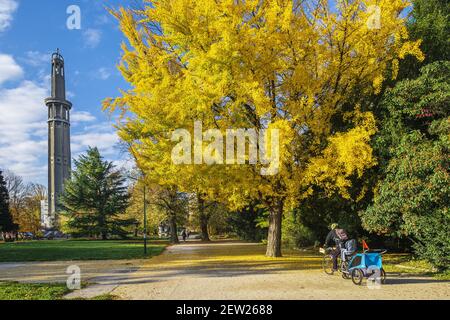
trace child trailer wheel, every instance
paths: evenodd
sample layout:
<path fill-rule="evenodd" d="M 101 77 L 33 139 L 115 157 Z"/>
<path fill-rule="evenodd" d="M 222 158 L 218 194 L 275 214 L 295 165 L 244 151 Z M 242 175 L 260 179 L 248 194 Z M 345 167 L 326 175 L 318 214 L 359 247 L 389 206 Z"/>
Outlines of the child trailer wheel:
<path fill-rule="evenodd" d="M 362 281 L 364 277 L 362 270 L 358 269 L 353 269 L 351 274 L 352 282 L 356 285 L 361 285 Z"/>

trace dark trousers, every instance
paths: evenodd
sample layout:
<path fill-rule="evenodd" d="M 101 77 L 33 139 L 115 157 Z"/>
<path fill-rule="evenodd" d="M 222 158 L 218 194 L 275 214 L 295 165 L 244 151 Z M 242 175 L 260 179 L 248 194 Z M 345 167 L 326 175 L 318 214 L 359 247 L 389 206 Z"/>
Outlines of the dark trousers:
<path fill-rule="evenodd" d="M 339 246 L 337 247 L 333 251 L 332 250 L 330 254 L 332 258 L 333 262 L 333 268 L 334 270 L 338 270 L 338 260 L 337 260 L 340 254 L 341 254 L 341 250 Z"/>

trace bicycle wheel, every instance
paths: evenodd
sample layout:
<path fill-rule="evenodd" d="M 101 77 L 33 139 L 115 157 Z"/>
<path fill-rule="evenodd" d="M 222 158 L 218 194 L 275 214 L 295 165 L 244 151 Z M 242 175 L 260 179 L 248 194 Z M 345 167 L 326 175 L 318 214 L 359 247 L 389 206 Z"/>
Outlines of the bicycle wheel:
<path fill-rule="evenodd" d="M 333 263 L 332 259 L 330 255 L 325 255 L 322 262 L 322 266 L 325 273 L 329 275 L 333 275 L 334 274 L 333 267 Z"/>
<path fill-rule="evenodd" d="M 348 271 L 348 262 L 345 261 L 341 263 L 341 267 L 342 277 L 345 279 L 350 279 L 351 277 L 350 273 Z"/>
<path fill-rule="evenodd" d="M 356 285 L 361 285 L 362 281 L 364 277 L 362 270 L 358 269 L 353 269 L 351 274 L 352 282 Z"/>

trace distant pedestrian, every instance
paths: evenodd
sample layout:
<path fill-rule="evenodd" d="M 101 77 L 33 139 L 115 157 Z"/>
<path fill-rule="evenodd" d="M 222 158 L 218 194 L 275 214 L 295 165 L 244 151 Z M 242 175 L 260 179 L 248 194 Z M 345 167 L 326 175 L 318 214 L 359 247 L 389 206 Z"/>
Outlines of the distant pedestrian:
<path fill-rule="evenodd" d="M 181 234 L 183 239 L 183 241 L 186 241 L 187 234 L 185 229 L 184 228 Z"/>

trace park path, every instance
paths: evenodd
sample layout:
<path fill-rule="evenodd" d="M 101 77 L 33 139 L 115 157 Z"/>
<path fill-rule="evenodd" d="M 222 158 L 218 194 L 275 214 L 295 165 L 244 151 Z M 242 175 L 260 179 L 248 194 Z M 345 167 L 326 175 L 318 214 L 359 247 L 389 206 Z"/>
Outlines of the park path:
<path fill-rule="evenodd" d="M 306 251 L 297 251 L 285 252 L 283 258 L 268 258 L 264 256 L 265 246 L 259 244 L 229 241 L 205 243 L 193 241 L 188 242 L 169 247 L 160 255 L 147 260 L 65 261 L 13 263 L 0 263 L 0 281 L 43 282 L 65 282 L 67 278 L 66 270 L 68 266 L 75 265 L 80 266 L 82 281 L 89 284 L 86 288 L 72 292 L 66 298 L 89 298 L 108 293 L 123 299 L 223 299 L 227 300 L 240 299 L 248 300 L 267 299 L 444 299 L 450 299 L 450 282 L 437 280 L 427 277 L 421 277 L 410 274 L 388 274 L 388 282 L 379 289 L 370 289 L 366 286 L 356 286 L 349 280 L 342 279 L 339 275 L 329 276 L 321 271 L 321 257 Z"/>
<path fill-rule="evenodd" d="M 138 270 L 142 260 L 83 260 L 79 261 L 75 260 L 69 261 L 30 262 L 12 262 L 0 263 L 0 281 L 12 281 L 38 283 L 65 283 L 68 277 L 67 269 L 72 266 L 77 266 L 80 268 L 82 281 L 86 281 L 90 282 L 91 279 L 95 279 L 103 277 L 116 277 L 121 274 L 132 272 Z"/>
<path fill-rule="evenodd" d="M 142 260 L 72 260 L 70 261 L 29 262 L 14 262 L 0 263 L 0 281 L 10 281 L 36 283 L 66 283 L 69 275 L 67 272 L 68 268 L 75 266 L 79 267 L 81 272 L 81 282 L 89 284 L 88 289 L 81 295 L 77 291 L 68 297 L 76 297 L 84 295 L 89 298 L 108 293 L 118 285 L 118 281 L 110 281 L 110 279 L 121 279 L 126 274 L 136 271 L 143 262 Z"/>
<path fill-rule="evenodd" d="M 254 300 L 261 299 L 428 299 L 450 299 L 450 281 L 439 281 L 426 277 L 417 277 L 410 274 L 406 276 L 388 274 L 388 282 L 379 289 L 370 289 L 366 286 L 356 286 L 349 280 L 342 279 L 339 275 L 329 276 L 321 272 L 321 258 L 308 252 L 289 252 L 282 258 L 268 258 L 264 256 L 265 246 L 258 244 L 228 241 L 208 243 L 191 242 L 169 247 L 163 254 L 144 262 L 138 270 L 126 276 L 111 293 L 123 299 L 223 299 L 227 300 L 238 299 Z"/>

